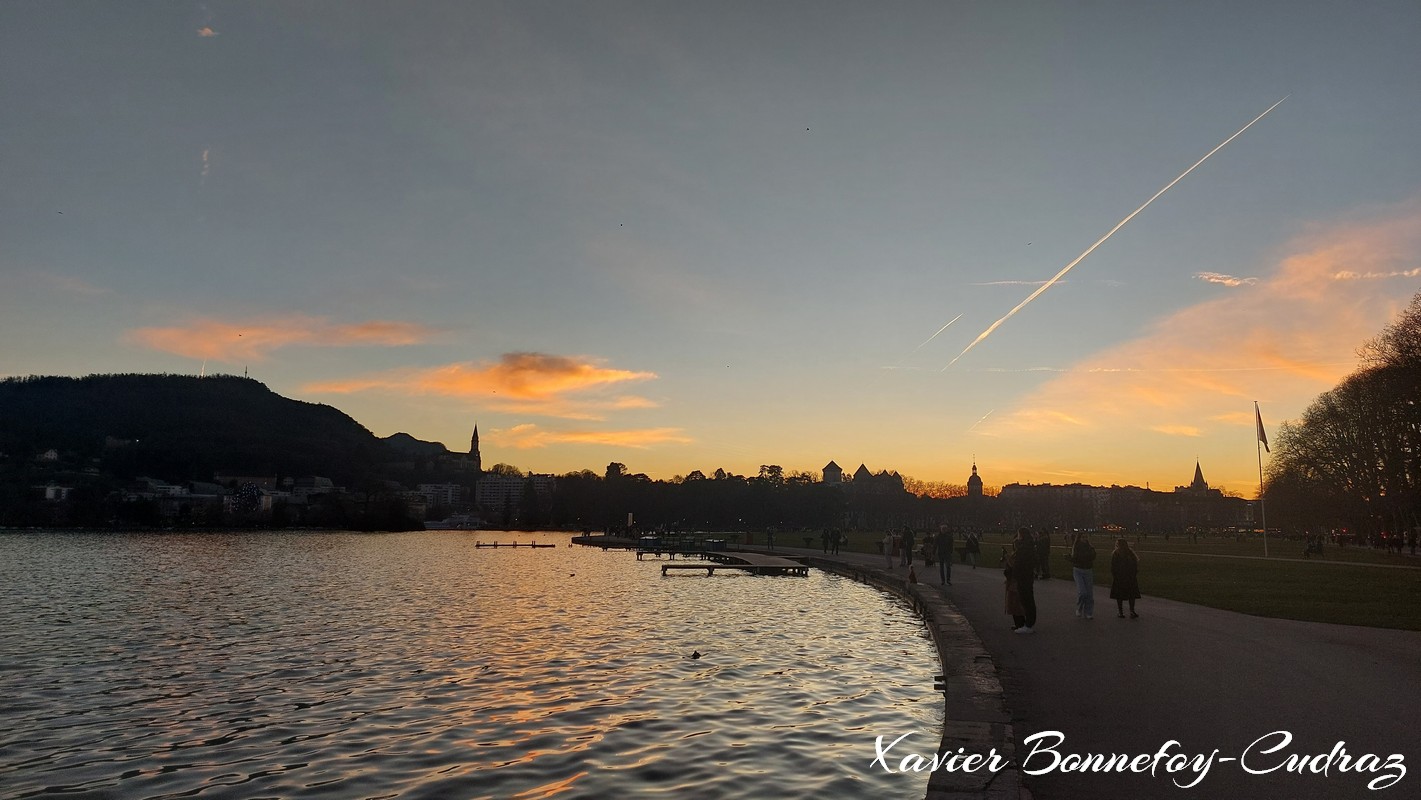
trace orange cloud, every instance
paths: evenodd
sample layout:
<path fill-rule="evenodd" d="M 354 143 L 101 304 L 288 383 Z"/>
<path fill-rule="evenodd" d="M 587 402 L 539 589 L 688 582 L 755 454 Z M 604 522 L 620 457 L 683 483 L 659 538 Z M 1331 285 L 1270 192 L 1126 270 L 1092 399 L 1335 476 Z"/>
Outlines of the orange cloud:
<path fill-rule="evenodd" d="M 1123 452 L 1143 446 L 1137 437 L 1148 432 L 1203 437 L 1223 431 L 1230 442 L 1253 425 L 1252 400 L 1261 400 L 1271 423 L 1298 417 L 1310 401 L 1357 367 L 1357 349 L 1398 313 L 1418 286 L 1397 281 L 1408 277 L 1421 246 L 1421 202 L 1409 202 L 1374 218 L 1313 228 L 1293 242 L 1269 275 L 1219 298 L 1177 311 L 1161 320 L 1139 338 L 1102 351 L 1042 385 L 1011 410 L 1000 411 L 975 431 L 984 435 L 1029 434 L 1033 447 L 1056 443 L 1083 453 Z M 1342 279 L 1348 273 L 1377 278 L 1373 280 Z"/>
<path fill-rule="evenodd" d="M 534 449 L 556 444 L 587 444 L 646 449 L 654 445 L 666 443 L 688 444 L 694 440 L 683 435 L 681 428 L 661 428 L 603 431 L 591 431 L 547 430 L 532 424 L 522 424 L 504 431 L 494 431 L 489 434 L 490 439 L 495 445 L 520 449 Z"/>
<path fill-rule="evenodd" d="M 1366 280 L 1385 279 L 1403 277 L 1421 277 L 1421 267 L 1404 270 L 1399 270 L 1388 272 L 1374 272 L 1360 273 L 1352 271 L 1343 271 L 1336 273 L 1333 277 L 1338 280 Z"/>
<path fill-rule="evenodd" d="M 197 30 L 198 36 L 204 38 L 211 38 L 220 35 L 214 29 L 209 26 L 203 26 Z"/>
<path fill-rule="evenodd" d="M 433 335 L 432 329 L 415 323 L 395 321 L 377 321 L 340 325 L 319 317 L 292 316 L 285 318 L 268 318 L 239 322 L 214 319 L 198 320 L 181 326 L 140 328 L 130 331 L 127 336 L 129 341 L 154 349 L 196 359 L 223 361 L 261 361 L 273 350 L 295 345 L 318 346 L 404 346 L 426 341 Z"/>
<path fill-rule="evenodd" d="M 478 399 L 494 410 L 583 419 L 600 419 L 598 411 L 635 409 L 655 407 L 655 402 L 645 398 L 624 395 L 609 399 L 596 398 L 597 393 L 621 384 L 655 379 L 657 374 L 608 368 L 591 359 L 535 353 L 507 353 L 496 363 L 458 363 L 425 369 L 399 370 L 361 377 L 313 384 L 304 388 L 310 392 L 339 393 L 379 390 L 408 394 L 429 394 Z"/>
<path fill-rule="evenodd" d="M 369 321 L 339 327 L 335 329 L 339 336 L 354 344 L 364 344 L 394 346 L 413 345 L 424 341 L 430 336 L 430 330 L 420 324 L 396 321 Z"/>
<path fill-rule="evenodd" d="M 1206 282 L 1218 284 L 1231 287 L 1253 285 L 1257 283 L 1259 279 L 1252 277 L 1242 278 L 1224 274 L 1212 272 L 1201 272 L 1195 274 L 1195 277 Z"/>

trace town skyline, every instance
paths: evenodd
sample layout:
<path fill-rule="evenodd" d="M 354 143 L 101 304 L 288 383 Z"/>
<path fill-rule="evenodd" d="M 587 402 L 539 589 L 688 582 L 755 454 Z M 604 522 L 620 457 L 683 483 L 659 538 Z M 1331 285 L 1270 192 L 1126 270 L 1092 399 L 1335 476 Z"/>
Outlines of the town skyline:
<path fill-rule="evenodd" d="M 971 494 L 974 483 L 979 494 L 984 490 L 991 496 L 1007 486 L 1051 486 L 1088 485 L 1097 488 L 1143 488 L 1157 492 L 1217 489 L 1230 496 L 1257 499 L 1257 486 L 1253 495 L 1221 485 L 1210 484 L 1204 477 L 1202 463 L 1196 459 L 1191 480 L 1167 488 L 1153 488 L 1150 482 L 1118 482 L 1106 485 L 1088 484 L 1078 481 L 1056 482 L 1048 481 L 1012 480 L 999 483 L 986 483 L 979 474 L 979 466 L 974 454 L 970 460 L 969 471 L 960 483 L 952 480 L 930 479 L 905 473 L 888 464 L 869 469 L 867 462 L 859 462 L 858 468 L 846 469 L 833 458 L 817 469 L 789 467 L 770 461 L 743 472 L 721 466 L 711 469 L 695 468 L 669 476 L 646 476 L 652 480 L 673 481 L 690 479 L 695 474 L 701 479 L 712 479 L 720 473 L 745 478 L 763 477 L 768 467 L 780 480 L 798 475 L 807 476 L 817 482 L 833 484 L 851 482 L 862 477 L 873 477 L 890 474 L 932 485 L 926 488 L 952 490 L 951 494 L 941 494 L 931 491 L 921 494 L 938 497 L 953 497 Z M 467 455 L 476 473 L 483 471 L 484 460 L 477 423 L 474 423 L 469 452 L 464 454 L 438 441 L 452 456 Z M 556 477 L 561 474 L 589 471 L 602 476 L 604 470 L 586 466 L 578 469 L 550 472 L 527 468 L 505 460 L 495 459 L 488 464 L 493 467 L 506 466 L 515 468 L 524 474 Z M 624 462 L 609 462 L 606 469 L 618 464 L 629 474 L 647 474 Z"/>
<path fill-rule="evenodd" d="M 0 4 L 0 133 L 9 154 L 0 205 L 0 375 L 249 374 L 284 396 L 338 407 L 381 438 L 399 432 L 458 447 L 477 418 L 489 462 L 556 474 L 618 462 L 659 479 L 718 468 L 753 475 L 762 463 L 815 472 L 839 457 L 931 482 L 960 483 L 970 456 L 1006 482 L 1175 487 L 1201 462 L 1214 485 L 1250 497 L 1259 490 L 1254 401 L 1270 436 L 1358 366 L 1357 352 L 1421 287 L 1421 165 L 1414 144 L 1421 7 L 1379 2 L 1362 14 L 1330 3 L 1013 5 L 911 2 L 875 11 L 858 4 L 364 4 L 102 4 L 60 0 Z"/>

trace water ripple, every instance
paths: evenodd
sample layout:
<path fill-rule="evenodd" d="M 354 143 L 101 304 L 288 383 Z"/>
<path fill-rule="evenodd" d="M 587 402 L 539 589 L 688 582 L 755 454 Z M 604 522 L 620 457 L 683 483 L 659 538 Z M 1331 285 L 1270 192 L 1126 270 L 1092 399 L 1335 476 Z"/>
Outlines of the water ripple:
<path fill-rule="evenodd" d="M 942 705 L 930 686 L 937 665 L 924 628 L 905 606 L 847 579 L 815 573 L 806 579 L 760 577 L 720 571 L 714 576 L 661 576 L 657 562 L 586 548 L 491 550 L 473 547 L 486 533 L 277 533 L 133 535 L 0 533 L 0 696 L 6 699 L 0 741 L 0 785 L 13 797 L 500 797 L 922 797 L 927 777 L 869 772 L 874 736 L 939 730 Z M 565 534 L 539 534 L 544 541 L 567 542 Z"/>

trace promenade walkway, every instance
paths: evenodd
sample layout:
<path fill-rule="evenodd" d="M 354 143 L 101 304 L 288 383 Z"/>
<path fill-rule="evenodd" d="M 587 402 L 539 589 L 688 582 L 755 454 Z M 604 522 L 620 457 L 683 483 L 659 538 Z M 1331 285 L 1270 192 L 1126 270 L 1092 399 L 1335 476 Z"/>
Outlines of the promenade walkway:
<path fill-rule="evenodd" d="M 1004 607 L 1002 573 L 994 564 L 973 569 L 954 563 L 953 586 L 938 588 L 937 569 L 918 565 L 918 581 L 936 588 L 953 614 L 959 614 L 989 653 L 1004 696 L 1019 769 L 1032 749 L 1022 743 L 1033 734 L 1054 730 L 1065 736 L 1059 754 L 1150 755 L 1167 746 L 1171 753 L 1209 757 L 1209 769 L 1192 789 L 1174 786 L 1196 781 L 1197 771 L 1141 773 L 1068 772 L 1060 768 L 1038 775 L 1018 773 L 993 789 L 1021 786 L 1020 796 L 1043 800 L 1137 800 L 1141 798 L 1297 798 L 1301 800 L 1421 795 L 1421 633 L 1264 618 L 1149 597 L 1148 566 L 1141 574 L 1140 619 L 1118 619 L 1106 588 L 1096 587 L 1096 617 L 1089 621 L 1074 617 L 1074 583 L 1059 578 L 1035 582 L 1039 616 L 1035 635 L 1013 635 Z M 1398 770 L 1341 771 L 1336 757 L 1323 775 L 1324 758 L 1340 745 L 1352 759 L 1374 753 L 1382 766 L 1391 754 L 1401 754 L 1407 774 L 1385 791 L 1369 791 L 1368 782 Z M 882 556 L 853 553 L 826 555 L 817 549 L 779 547 L 776 554 L 810 556 L 901 579 L 907 568 L 885 569 Z M 1024 763 L 1029 770 L 1051 766 L 1055 757 L 1044 751 Z M 977 748 L 992 747 L 994 731 L 983 726 Z M 1315 759 L 1296 771 L 1287 771 L 1289 757 Z M 1268 755 L 1262 752 L 1284 742 L 1280 730 L 1292 735 L 1291 742 Z M 952 725 L 955 708 L 971 708 L 949 700 L 947 724 Z M 1254 769 L 1278 768 L 1261 775 L 1247 773 L 1238 759 Z"/>

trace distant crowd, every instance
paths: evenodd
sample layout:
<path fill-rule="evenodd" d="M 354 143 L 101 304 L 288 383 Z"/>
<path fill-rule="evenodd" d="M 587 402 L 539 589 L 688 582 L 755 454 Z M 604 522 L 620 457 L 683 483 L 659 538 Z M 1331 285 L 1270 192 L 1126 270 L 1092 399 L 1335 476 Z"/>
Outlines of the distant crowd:
<path fill-rule="evenodd" d="M 998 561 L 1005 577 L 1005 607 L 1013 622 L 1013 632 L 1020 634 L 1033 634 L 1037 623 L 1034 582 L 1051 578 L 1052 530 L 1044 528 L 1034 532 L 1023 526 L 1009 545 L 1003 546 Z M 981 537 L 974 531 L 958 531 L 942 525 L 937 532 L 924 534 L 921 541 L 911 527 L 886 533 L 879 545 L 886 569 L 907 568 L 909 580 L 916 582 L 915 558 L 920 558 L 927 569 L 937 566 L 941 585 L 951 585 L 951 568 L 955 559 L 976 569 L 981 555 Z M 1139 558 L 1129 541 L 1123 537 L 1116 539 L 1110 560 L 1111 580 L 1110 597 L 1116 601 L 1118 618 L 1139 619 L 1136 602 L 1141 596 L 1139 580 Z M 1077 591 L 1076 616 L 1086 620 L 1094 619 L 1094 573 L 1096 553 L 1088 531 L 1075 531 L 1070 536 L 1068 559 Z M 823 538 L 825 552 L 837 553 L 843 536 L 836 531 L 825 531 Z"/>

